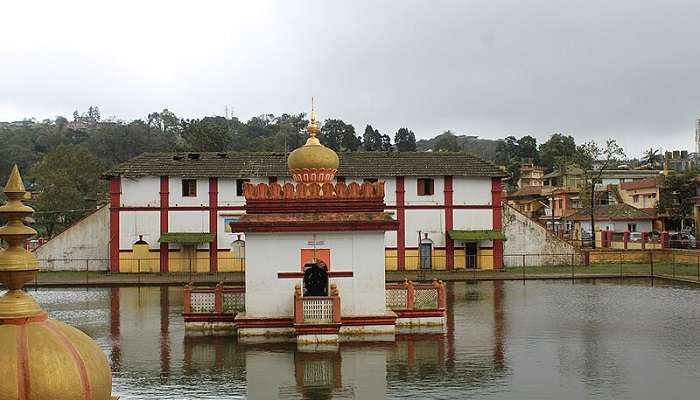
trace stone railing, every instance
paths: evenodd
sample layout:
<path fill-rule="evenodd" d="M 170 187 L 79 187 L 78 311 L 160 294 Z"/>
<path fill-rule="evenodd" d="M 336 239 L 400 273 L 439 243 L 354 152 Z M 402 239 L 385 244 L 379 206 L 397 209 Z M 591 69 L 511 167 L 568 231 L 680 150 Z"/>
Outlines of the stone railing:
<path fill-rule="evenodd" d="M 446 301 L 445 284 L 440 280 L 435 279 L 430 283 L 414 283 L 408 280 L 398 284 L 386 284 L 386 307 L 393 310 L 444 310 L 446 307 Z"/>
<path fill-rule="evenodd" d="M 305 324 L 338 324 L 341 322 L 340 297 L 335 283 L 330 285 L 330 296 L 301 296 L 301 285 L 295 285 L 294 302 L 294 323 L 298 325 Z"/>
<path fill-rule="evenodd" d="M 207 287 L 198 287 L 188 284 L 184 290 L 183 314 L 233 314 L 241 311 L 245 311 L 245 287 L 225 287 L 221 281 L 215 288 Z"/>

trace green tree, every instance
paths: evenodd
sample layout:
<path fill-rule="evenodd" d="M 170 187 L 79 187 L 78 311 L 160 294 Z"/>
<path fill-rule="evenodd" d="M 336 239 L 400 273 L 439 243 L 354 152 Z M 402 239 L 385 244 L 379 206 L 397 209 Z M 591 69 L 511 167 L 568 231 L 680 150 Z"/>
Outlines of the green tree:
<path fill-rule="evenodd" d="M 189 149 L 193 151 L 225 151 L 229 149 L 232 143 L 233 136 L 229 131 L 229 123 L 227 119 L 223 117 L 206 117 L 200 120 L 196 119 L 187 120 L 183 122 L 183 130 L 182 135 L 186 142 Z M 258 126 L 260 120 L 256 119 L 253 125 Z"/>
<path fill-rule="evenodd" d="M 383 134 L 381 137 L 381 150 L 387 152 L 392 150 L 392 148 L 391 139 L 389 135 Z"/>
<path fill-rule="evenodd" d="M 40 234 L 50 238 L 56 233 L 65 228 L 95 209 L 98 201 L 98 193 L 102 191 L 104 185 L 99 179 L 100 175 L 104 170 L 103 164 L 84 147 L 75 145 L 60 145 L 55 149 L 44 156 L 31 170 L 29 175 L 34 184 L 37 196 L 33 204 L 37 211 L 35 216 Z"/>
<path fill-rule="evenodd" d="M 439 136 L 435 142 L 433 146 L 433 150 L 438 151 L 457 152 L 461 150 L 461 148 L 458 142 L 457 138 L 452 132 L 448 130 Z"/>
<path fill-rule="evenodd" d="M 394 141 L 397 151 L 404 152 L 416 151 L 416 140 L 414 132 L 409 130 L 406 128 L 401 128 L 395 133 Z"/>
<path fill-rule="evenodd" d="M 361 146 L 361 140 L 355 133 L 355 129 L 351 124 L 347 124 L 341 120 L 337 119 L 326 119 L 321 128 L 321 134 L 320 141 L 326 146 L 336 151 L 355 151 Z"/>
<path fill-rule="evenodd" d="M 520 160 L 521 163 L 531 160 L 534 163 L 538 163 L 540 156 L 539 151 L 537 145 L 537 141 L 533 136 L 526 135 L 517 140 L 517 156 Z"/>
<path fill-rule="evenodd" d="M 551 136 L 548 140 L 539 146 L 539 155 L 543 166 L 550 170 L 556 169 L 561 165 L 569 164 L 575 162 L 577 151 L 577 147 L 574 139 L 572 136 L 568 136 L 558 133 Z"/>
<path fill-rule="evenodd" d="M 299 147 L 305 143 L 306 137 L 305 129 L 308 123 L 304 113 L 294 114 L 285 114 L 287 113 L 281 115 L 274 120 L 273 128 L 276 133 L 276 144 L 273 150 L 287 152 Z"/>
<path fill-rule="evenodd" d="M 13 165 L 17 164 L 20 170 L 28 170 L 39 158 L 34 145 L 34 140 L 38 133 L 28 128 L 23 128 L 19 129 L 6 129 L 0 130 L 0 143 L 3 143 L 0 147 L 0 182 L 5 183 Z"/>
<path fill-rule="evenodd" d="M 181 121 L 175 114 L 167 109 L 164 109 L 160 112 L 154 112 L 147 115 L 147 123 L 148 127 L 171 135 L 178 135 L 181 131 Z"/>
<path fill-rule="evenodd" d="M 663 164 L 663 156 L 659 149 L 651 148 L 644 152 L 641 162 L 646 166 L 652 169 L 662 168 Z"/>
<path fill-rule="evenodd" d="M 132 158 L 144 152 L 175 151 L 175 138 L 171 135 L 165 133 L 158 129 L 152 129 L 144 122 L 139 119 L 128 124 L 118 123 L 101 123 L 92 131 L 87 143 L 90 150 L 97 157 L 108 167 Z"/>
<path fill-rule="evenodd" d="M 693 219 L 693 211 L 694 205 L 693 198 L 697 196 L 697 177 L 700 172 L 698 169 L 689 169 L 683 172 L 674 173 L 664 176 L 661 186 L 660 197 L 657 206 L 659 214 L 667 216 L 669 228 L 678 230 L 682 230 L 692 225 Z"/>
<path fill-rule="evenodd" d="M 363 136 L 363 149 L 367 151 L 378 151 L 382 150 L 382 137 L 381 133 L 377 130 L 373 129 L 373 127 L 368 124 L 365 129 Z"/>
<path fill-rule="evenodd" d="M 586 160 L 598 160 L 599 164 L 596 169 L 591 169 L 578 165 L 585 171 L 583 184 L 580 190 L 580 195 L 582 207 L 586 213 L 590 215 L 590 224 L 592 233 L 595 239 L 595 214 L 600 204 L 601 195 L 596 193 L 596 185 L 600 182 L 604 170 L 608 169 L 612 165 L 625 157 L 624 150 L 617 143 L 615 139 L 608 139 L 603 146 L 598 145 L 595 141 L 590 141 L 582 145 L 578 149 L 580 158 Z M 595 248 L 595 240 L 593 240 L 592 247 Z"/>

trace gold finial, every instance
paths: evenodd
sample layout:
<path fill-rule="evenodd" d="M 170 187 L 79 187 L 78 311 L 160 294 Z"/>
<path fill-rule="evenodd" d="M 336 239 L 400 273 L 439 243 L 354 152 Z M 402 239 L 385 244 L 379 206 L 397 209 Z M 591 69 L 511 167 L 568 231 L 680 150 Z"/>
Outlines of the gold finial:
<path fill-rule="evenodd" d="M 0 238 L 8 243 L 7 249 L 0 250 L 0 281 L 10 290 L 0 298 L 0 319 L 9 318 L 28 317 L 41 314 L 43 311 L 33 298 L 21 290 L 24 284 L 32 280 L 38 271 L 38 262 L 35 256 L 24 248 L 23 244 L 25 240 L 35 235 L 37 231 L 23 224 L 23 218 L 32 215 L 34 210 L 22 203 L 26 193 L 19 171 L 16 164 L 12 170 L 6 186 L 4 192 L 8 199 L 7 203 L 0 207 L 0 215 L 8 221 L 6 225 L 0 228 Z"/>
<path fill-rule="evenodd" d="M 309 134 L 309 138 L 307 140 L 306 145 L 321 145 L 317 137 L 316 137 L 319 131 L 319 128 L 316 120 L 316 116 L 314 106 L 314 99 L 312 96 L 311 101 L 311 107 L 310 120 L 308 125 L 307 130 Z"/>

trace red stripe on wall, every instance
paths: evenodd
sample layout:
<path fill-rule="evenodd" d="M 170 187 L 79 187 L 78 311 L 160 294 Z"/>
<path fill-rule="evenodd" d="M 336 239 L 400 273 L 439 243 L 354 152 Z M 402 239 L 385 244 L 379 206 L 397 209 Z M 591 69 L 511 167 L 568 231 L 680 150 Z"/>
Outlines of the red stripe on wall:
<path fill-rule="evenodd" d="M 399 223 L 397 234 L 397 256 L 398 270 L 405 270 L 405 190 L 405 180 L 403 176 L 396 176 L 396 201 L 397 219 Z"/>
<path fill-rule="evenodd" d="M 109 245 L 110 267 L 110 272 L 119 272 L 119 251 L 120 233 L 119 218 L 120 206 L 121 184 L 121 177 L 112 177 L 110 180 L 110 186 L 109 190 L 110 194 L 110 238 Z"/>
<path fill-rule="evenodd" d="M 168 232 L 169 226 L 169 176 L 160 176 L 160 234 L 162 235 Z M 169 264 L 168 243 L 160 243 L 160 272 L 169 272 Z"/>
<path fill-rule="evenodd" d="M 502 230 L 502 183 L 501 178 L 495 176 L 492 180 L 492 205 L 493 209 L 492 214 L 492 229 L 497 230 Z M 499 270 L 502 268 L 503 262 L 503 240 L 493 240 L 493 263 L 494 269 Z"/>
<path fill-rule="evenodd" d="M 209 177 L 209 231 L 213 236 L 213 240 L 209 244 L 209 252 L 210 272 L 218 272 L 218 240 L 217 236 L 218 230 L 218 179 L 215 177 Z M 273 178 L 276 182 L 276 177 L 268 177 L 272 183 Z"/>
<path fill-rule="evenodd" d="M 444 194 L 445 216 L 445 230 L 446 228 L 445 236 L 446 258 L 446 269 L 451 271 L 454 267 L 454 240 L 449 237 L 448 232 L 453 229 L 453 180 L 452 176 L 444 176 Z"/>

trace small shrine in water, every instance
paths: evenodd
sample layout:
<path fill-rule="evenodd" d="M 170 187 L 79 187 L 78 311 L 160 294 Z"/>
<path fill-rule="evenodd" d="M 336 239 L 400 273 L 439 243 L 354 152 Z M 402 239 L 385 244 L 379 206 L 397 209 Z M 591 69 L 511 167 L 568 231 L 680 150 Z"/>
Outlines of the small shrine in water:
<path fill-rule="evenodd" d="M 188 331 L 210 332 L 235 331 L 240 341 L 267 339 L 294 339 L 299 343 L 321 343 L 358 340 L 392 340 L 398 326 L 443 328 L 445 316 L 444 283 L 437 281 L 421 284 L 405 283 L 386 285 L 384 232 L 398 229 L 398 222 L 391 213 L 385 211 L 384 182 L 347 182 L 334 180 L 340 161 L 335 152 L 321 144 L 318 138 L 319 130 L 313 109 L 307 130 L 309 137 L 305 145 L 293 151 L 288 158 L 288 168 L 294 182 L 246 184 L 244 191 L 246 202 L 244 216 L 230 224 L 232 231 L 245 233 L 246 253 L 245 289 L 226 288 L 220 285 L 213 291 L 189 286 L 186 290 L 184 316 Z"/>

